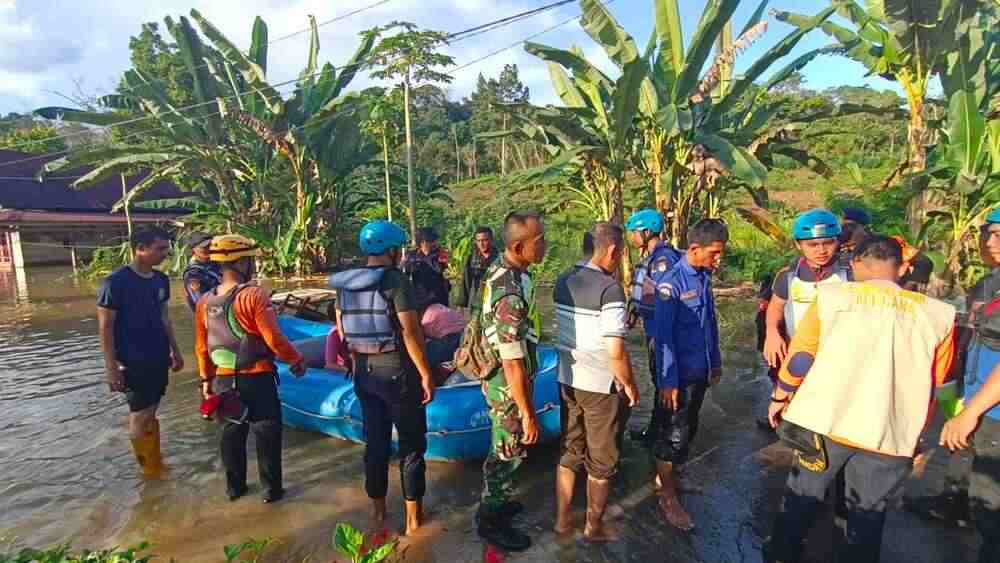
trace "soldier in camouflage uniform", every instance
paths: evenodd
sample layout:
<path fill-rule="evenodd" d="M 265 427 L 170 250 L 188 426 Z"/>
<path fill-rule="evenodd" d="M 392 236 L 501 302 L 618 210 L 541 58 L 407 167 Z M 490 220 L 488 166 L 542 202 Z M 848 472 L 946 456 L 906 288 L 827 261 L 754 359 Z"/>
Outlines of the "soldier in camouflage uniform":
<path fill-rule="evenodd" d="M 514 476 L 526 455 L 526 446 L 536 442 L 539 434 L 539 424 L 532 402 L 532 380 L 537 369 L 536 351 L 541 323 L 534 302 L 534 287 L 527 270 L 528 265 L 540 263 L 545 253 L 544 225 L 537 214 L 526 212 L 509 214 L 504 223 L 505 254 L 486 273 L 481 304 L 481 311 L 485 336 L 495 349 L 503 364 L 483 384 L 483 392 L 488 403 L 492 429 L 491 450 L 483 465 L 484 487 L 478 518 L 478 532 L 481 537 L 503 549 L 518 551 L 528 549 L 532 543 L 528 536 L 512 527 L 511 518 L 524 507 L 510 500 L 514 487 Z"/>

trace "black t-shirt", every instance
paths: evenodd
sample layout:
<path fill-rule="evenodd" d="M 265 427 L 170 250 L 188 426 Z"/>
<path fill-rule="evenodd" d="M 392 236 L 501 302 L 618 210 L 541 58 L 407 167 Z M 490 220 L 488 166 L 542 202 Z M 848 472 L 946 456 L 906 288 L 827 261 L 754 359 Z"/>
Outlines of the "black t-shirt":
<path fill-rule="evenodd" d="M 123 266 L 105 278 L 98 293 L 98 306 L 116 311 L 114 332 L 117 360 L 127 366 L 146 365 L 161 366 L 169 362 L 169 341 L 162 318 L 162 310 L 170 299 L 170 286 L 168 276 L 156 270 L 149 279 L 141 276 L 128 266 Z"/>
<path fill-rule="evenodd" d="M 971 312 L 988 303 L 997 297 L 1000 292 L 1000 268 L 997 268 L 978 282 L 967 294 L 967 298 L 968 310 Z"/>

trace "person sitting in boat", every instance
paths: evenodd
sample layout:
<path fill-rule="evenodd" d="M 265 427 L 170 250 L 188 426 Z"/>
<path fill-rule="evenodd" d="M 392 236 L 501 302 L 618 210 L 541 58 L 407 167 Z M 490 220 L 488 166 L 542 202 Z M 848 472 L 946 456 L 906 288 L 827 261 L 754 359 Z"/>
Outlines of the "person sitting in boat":
<path fill-rule="evenodd" d="M 421 322 L 426 339 L 425 344 L 427 359 L 435 372 L 436 379 L 440 385 L 447 385 L 464 382 L 466 378 L 455 371 L 452 361 L 455 353 L 460 344 L 462 333 L 466 324 L 465 317 L 461 311 L 435 303 L 427 307 L 422 316 Z M 450 378 L 454 374 L 459 377 Z"/>
<path fill-rule="evenodd" d="M 401 484 L 405 503 L 407 535 L 415 532 L 422 524 L 422 500 L 426 487 L 424 454 L 427 448 L 427 419 L 425 406 L 433 400 L 435 387 L 431 369 L 425 355 L 424 336 L 409 280 L 398 268 L 407 233 L 398 226 L 388 221 L 374 221 L 364 225 L 359 234 L 359 247 L 368 258 L 365 266 L 334 274 L 329 281 L 337 291 L 336 323 L 350 351 L 355 392 L 361 404 L 366 448 L 364 456 L 366 491 L 372 502 L 372 531 L 378 533 L 384 530 L 393 426 L 398 434 L 398 452 L 401 469 Z"/>

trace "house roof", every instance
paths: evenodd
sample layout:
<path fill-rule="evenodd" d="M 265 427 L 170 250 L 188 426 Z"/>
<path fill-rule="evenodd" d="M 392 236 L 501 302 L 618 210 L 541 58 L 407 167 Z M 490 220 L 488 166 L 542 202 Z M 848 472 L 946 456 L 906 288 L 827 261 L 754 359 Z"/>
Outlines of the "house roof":
<path fill-rule="evenodd" d="M 57 160 L 60 156 L 36 155 L 0 149 L 0 208 L 7 209 L 73 212 L 108 212 L 122 196 L 121 181 L 117 175 L 90 187 L 77 190 L 70 186 L 74 178 L 86 173 L 88 169 L 60 172 L 40 182 L 34 178 L 46 163 Z M 136 201 L 184 197 L 186 194 L 171 182 L 160 182 L 143 193 Z M 143 174 L 126 179 L 126 185 L 130 188 L 143 179 Z M 157 213 L 181 214 L 186 211 L 182 209 L 156 210 Z M 135 212 L 145 212 L 141 208 Z"/>

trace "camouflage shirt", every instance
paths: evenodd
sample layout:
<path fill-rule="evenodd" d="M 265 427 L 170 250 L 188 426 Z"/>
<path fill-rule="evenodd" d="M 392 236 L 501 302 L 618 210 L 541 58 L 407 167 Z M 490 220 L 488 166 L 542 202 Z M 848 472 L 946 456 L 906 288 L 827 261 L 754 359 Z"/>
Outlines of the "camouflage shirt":
<path fill-rule="evenodd" d="M 503 257 L 492 264 L 486 272 L 482 305 L 483 325 L 486 337 L 502 360 L 524 359 L 527 373 L 533 377 L 537 368 L 537 346 L 540 334 L 540 321 L 535 303 L 535 288 L 529 274 L 510 265 L 507 259 Z"/>

